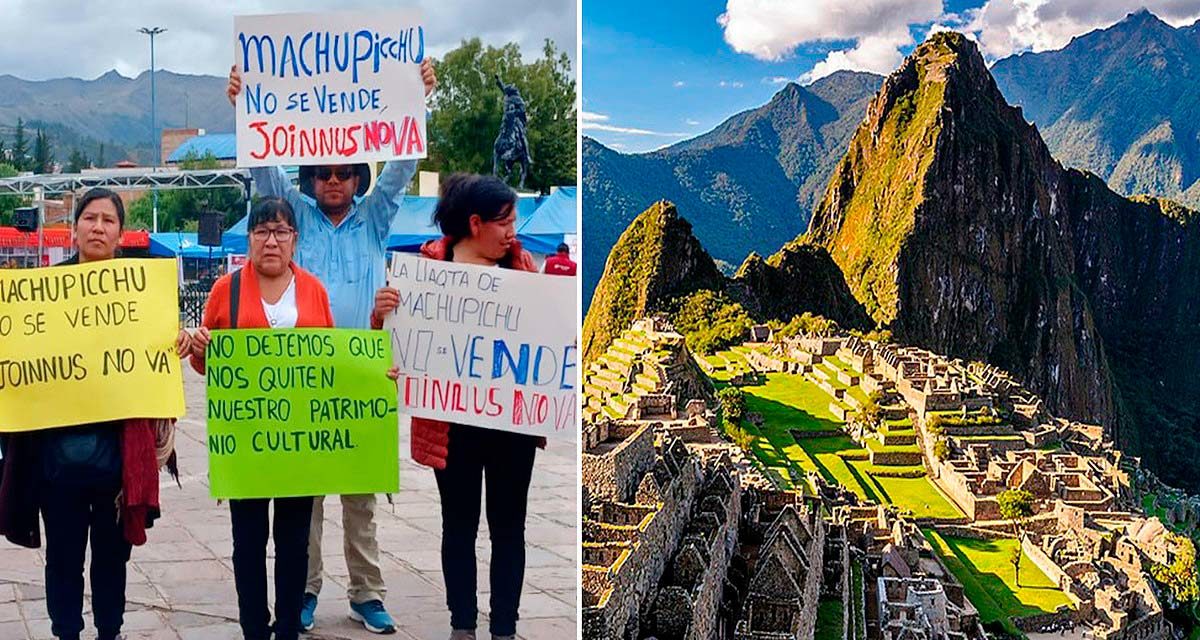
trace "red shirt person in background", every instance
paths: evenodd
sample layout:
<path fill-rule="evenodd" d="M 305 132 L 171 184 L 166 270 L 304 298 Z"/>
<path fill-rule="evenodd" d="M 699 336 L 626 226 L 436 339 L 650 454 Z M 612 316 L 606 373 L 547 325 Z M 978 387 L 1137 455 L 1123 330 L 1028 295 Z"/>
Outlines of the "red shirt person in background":
<path fill-rule="evenodd" d="M 576 262 L 572 261 L 569 256 L 569 247 L 564 243 L 560 243 L 557 248 L 557 253 L 546 258 L 543 268 L 543 274 L 566 276 L 576 276 L 577 266 Z"/>

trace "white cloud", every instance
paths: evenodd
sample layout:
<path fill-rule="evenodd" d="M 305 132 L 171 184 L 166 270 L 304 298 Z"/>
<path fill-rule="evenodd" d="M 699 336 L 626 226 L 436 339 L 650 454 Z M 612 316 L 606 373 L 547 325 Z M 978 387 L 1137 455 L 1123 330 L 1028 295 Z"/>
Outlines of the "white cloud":
<path fill-rule="evenodd" d="M 0 72 L 32 80 L 62 77 L 95 78 L 111 68 L 131 77 L 149 68 L 149 38 L 136 32 L 141 26 L 160 26 L 168 31 L 156 37 L 156 67 L 177 72 L 226 76 L 233 57 L 233 15 L 329 11 L 330 4 L 316 0 L 213 0 L 209 2 L 138 0 L 114 0 L 102 3 L 89 0 L 56 0 L 52 2 L 0 0 Z M 426 52 L 439 57 L 469 38 L 478 37 L 486 44 L 498 46 L 511 41 L 517 42 L 527 60 L 540 57 L 544 38 L 549 38 L 574 61 L 576 53 L 576 2 L 572 0 L 515 0 L 499 3 L 483 0 L 413 0 L 404 5 L 421 9 L 426 19 Z M 344 0 L 336 5 L 343 10 L 374 10 L 397 7 L 395 0 Z M 47 35 L 52 31 L 54 46 L 48 46 Z"/>
<path fill-rule="evenodd" d="M 995 59 L 1025 50 L 1042 51 L 1062 48 L 1074 37 L 1096 29 L 1105 28 L 1122 19 L 1125 15 L 1144 7 L 1173 26 L 1189 25 L 1200 18 L 1200 0 L 990 0 L 980 8 L 969 12 L 970 23 L 965 26 L 976 38 L 986 56 Z"/>
<path fill-rule="evenodd" d="M 741 88 L 745 85 L 739 81 L 725 81 L 723 80 L 718 83 L 720 87 L 725 88 Z"/>
<path fill-rule="evenodd" d="M 832 51 L 802 79 L 811 81 L 843 68 L 884 73 L 892 71 L 903 58 L 900 48 L 914 45 L 908 26 L 914 24 L 928 24 L 943 15 L 942 0 L 809 0 L 802 2 L 791 0 L 727 0 L 725 12 L 718 18 L 726 41 L 734 50 L 768 61 L 779 61 L 793 53 L 801 44 L 854 41 L 852 48 Z"/>
<path fill-rule="evenodd" d="M 606 124 L 610 120 L 608 115 L 585 111 L 581 113 L 582 129 L 586 131 L 600 131 L 630 135 L 670 137 L 682 137 L 691 134 L 660 132 L 638 128 Z"/>
<path fill-rule="evenodd" d="M 791 81 L 793 79 L 783 76 L 776 76 L 772 77 L 767 77 L 762 80 L 763 84 L 784 84 Z"/>
<path fill-rule="evenodd" d="M 677 81 L 672 84 L 676 88 L 681 88 L 687 85 L 684 81 Z"/>
<path fill-rule="evenodd" d="M 690 126 L 697 126 L 701 124 L 699 121 L 692 119 L 686 119 L 684 123 Z"/>

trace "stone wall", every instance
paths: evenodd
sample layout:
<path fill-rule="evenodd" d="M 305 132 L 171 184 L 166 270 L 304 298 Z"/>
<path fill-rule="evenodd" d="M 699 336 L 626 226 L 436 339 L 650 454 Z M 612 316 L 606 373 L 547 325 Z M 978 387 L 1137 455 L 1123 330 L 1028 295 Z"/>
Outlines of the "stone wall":
<path fill-rule="evenodd" d="M 655 463 L 654 434 L 649 425 L 642 425 L 608 452 L 598 454 L 583 453 L 581 463 L 582 481 L 592 499 L 598 501 L 630 502 L 642 478 Z M 617 432 L 610 426 L 610 438 Z"/>
<path fill-rule="evenodd" d="M 872 450 L 870 453 L 870 460 L 873 465 L 882 466 L 912 466 L 922 464 L 922 455 L 919 451 L 911 452 L 883 451 L 876 451 Z"/>
<path fill-rule="evenodd" d="M 627 557 L 609 571 L 608 579 L 612 586 L 611 594 L 601 606 L 587 607 L 584 612 L 585 636 L 591 640 L 624 640 L 628 628 L 633 628 L 635 637 L 642 612 L 648 608 L 666 568 L 666 563 L 675 553 L 698 493 L 701 474 L 698 460 L 677 439 L 665 443 L 652 472 L 644 475 L 637 489 L 638 502 L 660 505 L 653 517 L 643 523 Z M 587 529 L 585 525 L 585 542 L 587 538 Z"/>
<path fill-rule="evenodd" d="M 1079 602 L 1078 598 L 1073 594 L 1071 588 L 1072 580 L 1032 539 L 1029 535 L 1022 538 L 1021 545 L 1023 551 L 1046 576 L 1055 584 L 1059 586 L 1077 606 Z"/>

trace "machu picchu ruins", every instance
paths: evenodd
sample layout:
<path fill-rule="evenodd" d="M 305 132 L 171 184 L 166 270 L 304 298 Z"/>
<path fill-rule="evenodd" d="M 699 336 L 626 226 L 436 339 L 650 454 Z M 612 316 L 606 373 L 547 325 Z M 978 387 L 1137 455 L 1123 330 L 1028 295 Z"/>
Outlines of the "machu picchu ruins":
<path fill-rule="evenodd" d="M 1150 640 L 1176 637 L 1164 612 L 1173 595 L 1153 573 L 1195 553 L 1192 541 L 1200 512 L 1196 498 L 1162 485 L 1135 457 L 1122 454 L 1100 427 L 1050 416 L 1041 400 L 1004 371 L 981 363 L 948 359 L 924 349 L 881 342 L 853 334 L 779 336 L 765 326 L 754 326 L 741 344 L 713 354 L 693 353 L 665 317 L 639 318 L 584 370 L 583 499 L 583 638 L 590 640 L 970 640 L 988 637 L 1064 637 L 1103 640 Z M 741 419 L 729 422 L 718 391 L 737 388 L 746 405 Z M 1002 516 L 1004 494 L 1029 496 L 1020 519 Z"/>

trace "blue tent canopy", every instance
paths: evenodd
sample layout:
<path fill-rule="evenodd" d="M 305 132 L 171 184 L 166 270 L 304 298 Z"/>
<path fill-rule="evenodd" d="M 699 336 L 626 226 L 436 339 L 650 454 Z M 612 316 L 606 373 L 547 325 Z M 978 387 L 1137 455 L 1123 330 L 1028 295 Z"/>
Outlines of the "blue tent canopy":
<path fill-rule="evenodd" d="M 246 254 L 248 250 L 247 234 L 248 216 L 243 216 L 240 220 L 228 229 L 222 234 L 222 246 L 228 253 L 237 254 Z"/>
<path fill-rule="evenodd" d="M 149 251 L 152 256 L 168 257 L 205 258 L 210 257 L 210 248 L 199 244 L 196 233 L 176 232 L 150 233 L 150 244 Z M 224 258 L 229 251 L 224 247 L 211 247 L 211 258 Z"/>
<path fill-rule="evenodd" d="M 550 196 L 543 198 L 535 211 L 524 223 L 518 225 L 518 237 L 526 248 L 531 251 L 545 254 L 554 253 L 559 243 L 563 242 L 564 235 L 577 233 L 577 200 L 576 187 L 559 187 Z"/>

